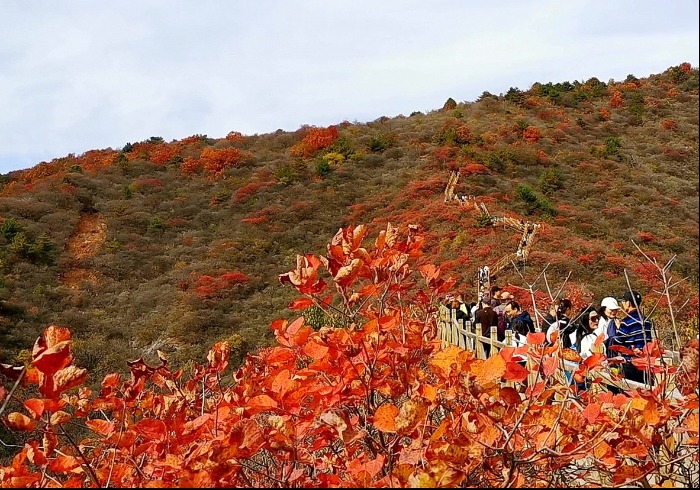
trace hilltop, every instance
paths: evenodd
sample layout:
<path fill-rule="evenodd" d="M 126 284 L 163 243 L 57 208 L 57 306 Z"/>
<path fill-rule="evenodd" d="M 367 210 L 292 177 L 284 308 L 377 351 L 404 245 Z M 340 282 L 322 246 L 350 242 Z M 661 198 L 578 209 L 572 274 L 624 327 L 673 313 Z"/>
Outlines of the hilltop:
<path fill-rule="evenodd" d="M 343 226 L 366 224 L 373 232 L 392 225 L 416 224 L 426 238 L 426 258 L 457 279 L 456 288 L 474 297 L 476 273 L 480 265 L 491 264 L 517 247 L 519 233 L 483 225 L 477 212 L 443 201 L 443 191 L 451 171 L 460 170 L 458 193 L 479 196 L 493 214 L 542 223 L 523 274 L 535 273 L 548 265 L 548 275 L 562 279 L 571 271 L 571 285 L 597 299 L 626 290 L 625 269 L 631 273 L 634 288 L 650 293 L 655 281 L 631 240 L 663 263 L 675 255 L 674 274 L 689 278 L 681 291 L 697 316 L 698 266 L 698 69 L 682 64 L 646 78 L 603 82 L 594 77 L 584 81 L 535 83 L 528 89 L 511 88 L 506 94 L 483 93 L 475 102 L 450 99 L 438 110 L 359 123 L 342 122 L 327 128 L 303 127 L 296 131 L 247 136 L 233 131 L 221 139 L 198 135 L 168 143 L 160 137 L 43 162 L 30 169 L 0 176 L 0 266 L 3 272 L 0 293 L 0 361 L 14 358 L 49 324 L 68 326 L 75 332 L 78 363 L 96 376 L 124 368 L 124 360 L 166 351 L 174 364 L 202 358 L 213 341 L 226 338 L 233 345 L 232 362 L 238 364 L 246 353 L 273 340 L 269 325 L 276 318 L 294 316 L 286 307 L 298 294 L 280 284 L 277 277 L 293 268 L 297 254 L 324 252 L 327 241 Z M 515 270 L 503 270 L 497 282 L 524 285 Z"/>

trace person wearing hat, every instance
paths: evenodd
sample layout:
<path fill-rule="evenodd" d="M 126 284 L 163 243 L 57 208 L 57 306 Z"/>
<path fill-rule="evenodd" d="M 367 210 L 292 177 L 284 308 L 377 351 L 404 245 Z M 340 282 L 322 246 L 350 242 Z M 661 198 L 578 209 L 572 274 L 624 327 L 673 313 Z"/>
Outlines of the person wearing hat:
<path fill-rule="evenodd" d="M 620 322 L 616 333 L 612 339 L 611 346 L 618 345 L 633 351 L 636 349 L 642 349 L 646 344 L 652 340 L 652 326 L 651 322 L 640 314 L 639 309 L 642 300 L 642 296 L 637 291 L 626 291 L 620 299 L 621 310 L 625 316 Z M 649 385 L 654 378 L 646 376 L 646 371 L 641 371 L 630 362 L 632 355 L 621 353 L 626 362 L 622 365 L 625 378 L 642 383 L 649 381 Z"/>
<path fill-rule="evenodd" d="M 620 307 L 616 299 L 612 297 L 605 297 L 601 302 L 601 308 L 599 311 L 599 316 L 598 327 L 594 332 L 596 336 L 603 334 L 606 347 L 609 348 L 618 328 L 620 321 L 618 315 L 620 311 Z"/>

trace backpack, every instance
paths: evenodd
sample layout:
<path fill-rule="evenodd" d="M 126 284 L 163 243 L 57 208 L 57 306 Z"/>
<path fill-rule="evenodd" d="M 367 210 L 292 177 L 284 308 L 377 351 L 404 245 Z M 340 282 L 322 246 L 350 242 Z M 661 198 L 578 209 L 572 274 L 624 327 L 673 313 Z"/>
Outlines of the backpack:
<path fill-rule="evenodd" d="M 503 341 L 505 338 L 505 332 L 507 328 L 507 321 L 504 313 L 499 309 L 497 312 L 497 337 L 499 341 Z"/>

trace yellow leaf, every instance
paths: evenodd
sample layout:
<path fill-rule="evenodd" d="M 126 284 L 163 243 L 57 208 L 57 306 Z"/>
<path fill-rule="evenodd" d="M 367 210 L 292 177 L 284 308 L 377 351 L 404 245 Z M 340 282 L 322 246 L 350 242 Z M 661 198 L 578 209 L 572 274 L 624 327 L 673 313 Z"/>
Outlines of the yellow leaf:
<path fill-rule="evenodd" d="M 453 345 L 450 345 L 433 356 L 429 361 L 429 365 L 439 371 L 437 374 L 441 375 L 444 377 L 448 377 L 454 372 L 453 365 L 458 367 L 458 357 L 461 351 L 461 349 Z"/>
<path fill-rule="evenodd" d="M 484 387 L 488 387 L 500 381 L 501 378 L 506 370 L 506 362 L 500 355 L 494 355 L 482 363 L 475 366 L 474 373 L 476 376 L 476 383 Z"/>

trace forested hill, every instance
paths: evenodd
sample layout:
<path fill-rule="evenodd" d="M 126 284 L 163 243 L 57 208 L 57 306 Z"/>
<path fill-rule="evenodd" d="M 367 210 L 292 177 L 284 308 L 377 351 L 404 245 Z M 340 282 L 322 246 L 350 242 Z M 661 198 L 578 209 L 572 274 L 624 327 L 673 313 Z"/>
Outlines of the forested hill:
<path fill-rule="evenodd" d="M 155 354 L 156 348 L 168 352 L 173 365 L 202 357 L 216 339 L 229 339 L 234 347 L 234 359 L 271 340 L 270 321 L 294 315 L 287 306 L 298 294 L 278 281 L 278 275 L 294 268 L 296 254 L 325 252 L 325 245 L 341 226 L 368 224 L 373 236 L 390 221 L 394 226 L 417 225 L 426 238 L 427 257 L 459 280 L 457 287 L 469 297 L 475 296 L 474 279 L 479 266 L 494 263 L 517 247 L 519 232 L 486 225 L 474 208 L 444 202 L 443 191 L 451 171 L 460 170 L 456 193 L 478 196 L 492 214 L 542 223 L 523 273 L 532 275 L 549 264 L 547 274 L 561 283 L 571 270 L 570 284 L 598 298 L 626 290 L 626 269 L 635 288 L 650 293 L 655 278 L 633 243 L 663 263 L 675 255 L 674 275 L 689 278 L 680 289 L 697 315 L 698 235 L 698 70 L 685 63 L 648 78 L 603 82 L 594 77 L 584 81 L 535 83 L 527 90 L 513 88 L 498 96 L 485 91 L 476 101 L 457 102 L 460 94 L 452 94 L 441 109 L 360 123 L 343 122 L 327 128 L 303 127 L 296 131 L 246 136 L 233 131 L 221 139 L 198 134 L 175 142 L 153 137 L 115 149 L 94 150 L 41 163 L 28 170 L 0 176 L 0 361 L 14 360 L 50 323 L 70 327 L 76 339 L 77 362 L 98 379 L 106 372 L 125 369 L 124 360 Z M 497 279 L 500 284 L 524 285 L 516 271 L 506 268 Z"/>

